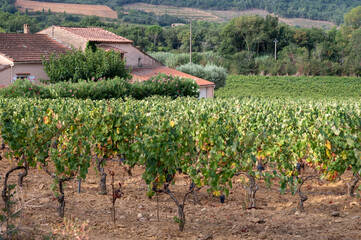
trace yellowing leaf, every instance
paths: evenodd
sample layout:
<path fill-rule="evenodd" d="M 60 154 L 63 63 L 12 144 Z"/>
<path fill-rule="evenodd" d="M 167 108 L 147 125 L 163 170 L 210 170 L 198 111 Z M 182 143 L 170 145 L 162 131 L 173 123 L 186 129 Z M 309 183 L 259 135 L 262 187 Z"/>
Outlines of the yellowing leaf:
<path fill-rule="evenodd" d="M 170 126 L 173 127 L 174 127 L 175 123 L 174 121 L 170 121 Z"/>
<path fill-rule="evenodd" d="M 200 180 L 201 186 L 204 186 L 205 185 L 202 179 Z"/>
<path fill-rule="evenodd" d="M 221 195 L 220 191 L 216 190 L 213 192 L 213 195 L 217 197 Z"/>
<path fill-rule="evenodd" d="M 331 151 L 331 145 L 330 141 L 326 141 L 326 144 L 325 145 L 327 149 Z"/>
<path fill-rule="evenodd" d="M 329 150 L 327 148 L 326 150 L 326 155 L 329 157 L 333 156 L 331 155 Z"/>
<path fill-rule="evenodd" d="M 344 151 L 339 155 L 341 156 L 343 160 L 347 160 L 348 157 L 347 156 L 346 152 Z"/>
<path fill-rule="evenodd" d="M 45 124 L 49 124 L 50 122 L 50 118 L 47 116 L 46 115 L 43 119 Z"/>

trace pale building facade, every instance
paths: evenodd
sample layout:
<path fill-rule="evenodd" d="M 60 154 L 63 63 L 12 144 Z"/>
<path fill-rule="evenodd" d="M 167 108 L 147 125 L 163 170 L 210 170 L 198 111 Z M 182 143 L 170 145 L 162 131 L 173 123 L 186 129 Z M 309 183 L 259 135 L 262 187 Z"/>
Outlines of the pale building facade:
<path fill-rule="evenodd" d="M 200 87 L 200 97 L 205 98 L 213 98 L 215 84 L 206 80 L 168 68 L 158 61 L 134 46 L 132 41 L 100 28 L 94 27 L 85 28 L 79 27 L 70 27 L 52 26 L 41 31 L 36 34 L 29 34 L 29 30 L 26 25 L 23 32 L 28 34 L 0 34 L 0 85 L 8 85 L 17 79 L 26 78 L 38 83 L 40 78 L 45 80 L 49 79 L 43 69 L 42 62 L 42 57 L 48 58 L 51 53 L 64 53 L 72 49 L 80 49 L 84 51 L 89 44 L 108 51 L 113 50 L 119 52 L 126 61 L 125 67 L 130 69 L 134 79 L 142 81 L 147 80 L 151 77 L 160 73 L 169 74 L 186 78 L 194 79 Z"/>
<path fill-rule="evenodd" d="M 68 49 L 44 34 L 30 34 L 25 25 L 24 32 L 26 34 L 18 33 L 0 33 L 0 85 L 5 86 L 9 85 L 17 79 L 22 79 L 26 78 L 38 84 L 40 79 L 48 79 L 48 77 L 44 71 L 42 63 L 43 57 L 47 60 L 52 53 L 65 53 Z"/>

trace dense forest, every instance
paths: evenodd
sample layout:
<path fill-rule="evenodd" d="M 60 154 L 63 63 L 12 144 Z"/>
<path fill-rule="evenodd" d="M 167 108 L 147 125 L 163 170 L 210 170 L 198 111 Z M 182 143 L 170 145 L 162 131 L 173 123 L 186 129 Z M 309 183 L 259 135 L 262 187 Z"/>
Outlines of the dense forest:
<path fill-rule="evenodd" d="M 159 5 L 168 5 L 182 7 L 189 7 L 205 9 L 222 10 L 230 10 L 263 9 L 279 15 L 279 16 L 292 18 L 299 17 L 317 20 L 328 20 L 338 24 L 342 23 L 344 14 L 353 8 L 361 4 L 361 0 L 236 0 L 232 1 L 226 0 L 184 0 L 180 1 L 176 0 L 44 0 L 51 2 L 81 3 L 84 4 L 102 4 L 107 5 L 114 9 L 123 5 L 123 4 L 136 3 L 140 2 L 145 3 Z"/>

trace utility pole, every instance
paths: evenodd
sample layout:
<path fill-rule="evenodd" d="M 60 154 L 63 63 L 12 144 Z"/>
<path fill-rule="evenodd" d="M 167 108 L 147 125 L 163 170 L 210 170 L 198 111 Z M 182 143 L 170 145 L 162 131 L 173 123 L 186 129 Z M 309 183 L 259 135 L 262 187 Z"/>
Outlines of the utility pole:
<path fill-rule="evenodd" d="M 190 21 L 190 65 L 192 62 L 192 21 Z"/>
<path fill-rule="evenodd" d="M 276 37 L 274 41 L 275 45 L 275 52 L 274 55 L 275 53 L 274 57 L 276 61 L 277 59 L 277 45 L 278 41 Z"/>

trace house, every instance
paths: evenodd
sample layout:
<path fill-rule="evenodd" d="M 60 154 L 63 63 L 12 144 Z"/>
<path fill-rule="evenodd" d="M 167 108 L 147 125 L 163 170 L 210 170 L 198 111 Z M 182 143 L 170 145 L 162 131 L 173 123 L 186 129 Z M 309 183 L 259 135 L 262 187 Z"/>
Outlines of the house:
<path fill-rule="evenodd" d="M 215 84 L 206 80 L 192 76 L 176 70 L 167 67 L 133 45 L 133 41 L 117 35 L 101 28 L 93 27 L 86 28 L 78 27 L 69 27 L 53 26 L 45 29 L 35 34 L 30 34 L 28 26 L 24 25 L 24 34 L 0 34 L 0 85 L 10 85 L 14 80 L 27 78 L 37 83 L 39 79 L 48 79 L 42 65 L 42 55 L 47 60 L 52 53 L 64 53 L 71 48 L 75 48 L 85 50 L 88 45 L 93 45 L 106 51 L 113 50 L 119 52 L 126 61 L 125 67 L 131 70 L 134 80 L 139 81 L 147 80 L 151 77 L 160 73 L 170 74 L 181 77 L 194 79 L 200 87 L 200 97 L 209 98 L 213 98 Z"/>
<path fill-rule="evenodd" d="M 12 83 L 14 80 L 26 78 L 37 83 L 39 79 L 46 79 L 48 78 L 43 69 L 42 60 L 43 55 L 47 60 L 51 53 L 65 53 L 68 49 L 45 34 L 30 34 L 27 25 L 25 25 L 24 34 L 16 33 L 0 33 L 0 85 L 6 86 Z"/>
<path fill-rule="evenodd" d="M 215 84 L 206 80 L 199 78 L 193 76 L 167 67 L 158 61 L 142 51 L 133 45 L 133 41 L 117 35 L 98 27 L 72 27 L 52 26 L 37 33 L 46 34 L 53 39 L 67 47 L 73 47 L 79 49 L 85 50 L 88 44 L 94 45 L 107 51 L 112 50 L 120 52 L 126 60 L 125 68 L 131 69 L 131 74 L 133 75 L 133 79 L 141 81 L 147 80 L 151 77 L 160 73 L 170 74 L 181 77 L 194 79 L 200 87 L 200 97 L 211 98 L 214 96 L 214 90 Z"/>
<path fill-rule="evenodd" d="M 131 70 L 131 74 L 133 75 L 133 78 L 140 80 L 147 80 L 153 76 L 157 75 L 160 73 L 164 73 L 170 75 L 186 78 L 194 79 L 199 86 L 200 88 L 200 93 L 199 97 L 202 98 L 213 98 L 214 94 L 214 90 L 215 84 L 206 80 L 187 74 L 167 67 L 166 66 L 162 66 L 158 68 L 136 68 Z"/>
<path fill-rule="evenodd" d="M 186 24 L 182 23 L 175 23 L 171 24 L 171 27 L 183 26 Z"/>

